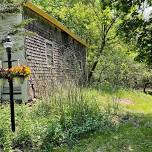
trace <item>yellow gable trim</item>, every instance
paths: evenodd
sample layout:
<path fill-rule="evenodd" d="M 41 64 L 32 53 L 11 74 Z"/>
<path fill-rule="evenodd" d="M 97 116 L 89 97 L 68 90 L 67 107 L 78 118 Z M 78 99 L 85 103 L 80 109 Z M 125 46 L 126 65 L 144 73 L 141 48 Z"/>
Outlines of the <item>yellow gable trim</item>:
<path fill-rule="evenodd" d="M 55 24 L 53 25 L 59 28 L 59 29 L 65 32 L 69 35 L 74 39 L 80 43 L 85 46 L 87 46 L 86 42 L 82 40 L 77 36 L 71 32 L 68 28 L 63 25 L 57 20 L 49 15 L 45 12 L 30 2 L 26 2 L 28 3 L 24 4 L 24 8 L 25 7 L 30 9 L 45 19 L 50 23 Z"/>

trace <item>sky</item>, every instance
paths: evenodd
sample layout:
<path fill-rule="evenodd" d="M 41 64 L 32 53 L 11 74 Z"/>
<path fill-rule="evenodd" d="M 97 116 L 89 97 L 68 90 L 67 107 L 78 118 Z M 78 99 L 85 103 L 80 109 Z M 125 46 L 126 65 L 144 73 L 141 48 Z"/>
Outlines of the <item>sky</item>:
<path fill-rule="evenodd" d="M 144 12 L 144 15 L 147 20 L 150 14 L 151 12 L 152 14 L 152 6 L 147 8 L 146 8 Z"/>

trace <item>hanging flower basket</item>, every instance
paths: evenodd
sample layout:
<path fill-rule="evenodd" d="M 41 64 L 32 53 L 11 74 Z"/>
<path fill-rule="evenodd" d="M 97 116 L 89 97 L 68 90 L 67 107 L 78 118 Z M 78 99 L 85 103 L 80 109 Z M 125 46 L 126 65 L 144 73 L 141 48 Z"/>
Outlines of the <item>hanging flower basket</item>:
<path fill-rule="evenodd" d="M 25 65 L 20 65 L 22 66 L 15 66 L 9 69 L 0 69 L 0 78 L 3 79 L 18 78 L 24 79 L 28 77 L 31 73 L 31 71 L 29 67 Z"/>

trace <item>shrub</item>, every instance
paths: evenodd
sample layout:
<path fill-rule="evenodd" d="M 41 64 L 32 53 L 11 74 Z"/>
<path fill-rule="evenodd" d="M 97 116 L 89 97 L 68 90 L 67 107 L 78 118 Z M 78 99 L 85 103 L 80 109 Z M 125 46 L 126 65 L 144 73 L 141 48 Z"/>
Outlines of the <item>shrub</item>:
<path fill-rule="evenodd" d="M 36 103 L 31 107 L 23 105 L 15 105 L 16 111 L 16 125 L 17 129 L 15 134 L 12 134 L 10 131 L 8 123 L 7 122 L 7 127 L 1 127 L 0 130 L 1 134 L 0 135 L 0 147 L 3 147 L 3 149 L 9 149 L 8 151 L 12 149 L 17 149 L 30 151 L 51 151 L 55 147 L 63 144 L 67 144 L 71 148 L 76 141 L 81 138 L 85 137 L 89 134 L 99 131 L 110 131 L 115 126 L 112 122 L 112 117 L 110 113 L 106 113 L 100 109 L 95 98 L 90 96 L 87 92 L 77 88 L 68 88 L 64 91 L 62 89 L 45 101 L 45 99 Z M 7 113 L 7 117 L 4 119 L 0 119 L 0 124 L 3 124 L 6 119 L 9 123 L 9 113 L 8 106 L 4 108 L 8 110 L 1 110 L 0 114 L 4 112 Z"/>
<path fill-rule="evenodd" d="M 64 134 L 60 124 L 58 121 L 53 121 L 55 122 L 49 122 L 42 138 L 43 142 L 42 141 L 42 146 L 41 148 L 46 150 L 49 149 L 49 150 L 53 149 L 54 146 L 58 146 L 62 144 L 64 138 Z"/>
<path fill-rule="evenodd" d="M 20 130 L 15 138 L 13 139 L 12 144 L 13 149 L 19 149 L 24 151 L 24 149 L 31 149 L 32 147 L 32 140 L 30 134 L 29 135 L 28 130 Z"/>

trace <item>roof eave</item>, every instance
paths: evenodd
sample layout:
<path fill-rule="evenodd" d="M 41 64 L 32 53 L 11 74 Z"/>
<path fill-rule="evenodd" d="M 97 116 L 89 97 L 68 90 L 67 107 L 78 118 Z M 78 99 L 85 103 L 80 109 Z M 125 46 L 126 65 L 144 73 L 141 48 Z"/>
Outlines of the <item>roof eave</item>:
<path fill-rule="evenodd" d="M 66 27 L 57 20 L 49 15 L 44 11 L 32 3 L 30 2 L 28 2 L 24 4 L 24 8 L 25 7 L 31 10 L 45 19 L 50 23 L 57 27 L 58 28 L 62 31 L 66 32 L 66 33 L 78 42 L 87 47 L 87 46 L 86 42 L 77 36 L 73 33 Z"/>

